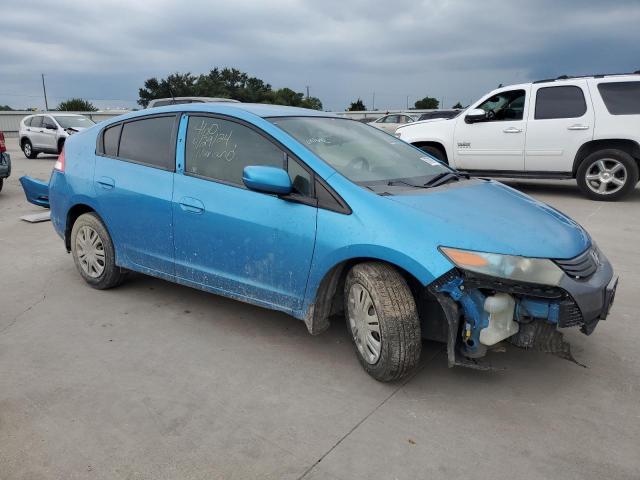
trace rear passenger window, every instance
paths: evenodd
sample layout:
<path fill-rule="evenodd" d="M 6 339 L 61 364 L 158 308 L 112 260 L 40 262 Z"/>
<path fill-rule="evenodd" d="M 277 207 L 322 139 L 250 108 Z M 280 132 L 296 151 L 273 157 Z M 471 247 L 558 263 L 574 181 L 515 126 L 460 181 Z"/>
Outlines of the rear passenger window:
<path fill-rule="evenodd" d="M 250 128 L 241 124 L 217 118 L 198 116 L 190 116 L 188 123 L 185 156 L 185 172 L 195 175 L 243 186 L 242 177 L 244 167 L 254 165 L 264 165 L 284 168 L 284 152 L 266 138 Z"/>
<path fill-rule="evenodd" d="M 174 130 L 175 116 L 147 118 L 123 123 L 118 156 L 123 159 L 167 170 L 174 170 L 175 158 L 175 134 Z"/>
<path fill-rule="evenodd" d="M 622 82 L 602 83 L 598 84 L 598 89 L 602 97 L 606 107 L 610 114 L 615 115 L 625 115 L 640 114 L 640 82 Z"/>
<path fill-rule="evenodd" d="M 36 116 L 32 118 L 32 120 L 30 126 L 33 127 L 39 128 L 42 127 L 42 116 Z"/>
<path fill-rule="evenodd" d="M 104 133 L 104 155 L 109 156 L 116 157 L 118 153 L 118 144 L 120 137 L 120 133 L 122 125 L 118 123 L 118 125 L 111 127 L 107 128 Z"/>
<path fill-rule="evenodd" d="M 534 119 L 546 119 L 575 118 L 583 116 L 586 112 L 587 108 L 583 92 L 581 88 L 576 86 L 558 86 L 541 88 L 537 92 Z"/>

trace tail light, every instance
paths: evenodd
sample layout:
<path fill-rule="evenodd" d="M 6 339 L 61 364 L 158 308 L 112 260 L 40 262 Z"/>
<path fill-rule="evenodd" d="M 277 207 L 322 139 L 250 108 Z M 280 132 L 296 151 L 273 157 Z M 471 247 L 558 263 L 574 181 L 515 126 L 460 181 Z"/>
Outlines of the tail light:
<path fill-rule="evenodd" d="M 6 147 L 4 133 L 0 131 L 0 153 L 2 153 L 6 151 Z"/>
<path fill-rule="evenodd" d="M 60 153 L 57 160 L 54 165 L 54 170 L 56 170 L 60 172 L 64 172 L 65 166 L 64 146 Z"/>

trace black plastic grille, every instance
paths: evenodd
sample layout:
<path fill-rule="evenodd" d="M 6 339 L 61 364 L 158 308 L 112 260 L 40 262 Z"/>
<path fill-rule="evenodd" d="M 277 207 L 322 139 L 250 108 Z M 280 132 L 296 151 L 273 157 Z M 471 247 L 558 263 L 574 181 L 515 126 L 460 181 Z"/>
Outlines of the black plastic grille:
<path fill-rule="evenodd" d="M 597 258 L 597 251 L 592 247 L 581 254 L 571 259 L 565 260 L 555 260 L 555 263 L 566 273 L 573 278 L 582 279 L 587 278 L 594 274 L 598 267 Z"/>
<path fill-rule="evenodd" d="M 584 324 L 583 317 L 579 308 L 577 304 L 572 299 L 568 299 L 560 303 L 559 319 L 558 324 L 561 328 L 567 327 L 571 327 Z"/>

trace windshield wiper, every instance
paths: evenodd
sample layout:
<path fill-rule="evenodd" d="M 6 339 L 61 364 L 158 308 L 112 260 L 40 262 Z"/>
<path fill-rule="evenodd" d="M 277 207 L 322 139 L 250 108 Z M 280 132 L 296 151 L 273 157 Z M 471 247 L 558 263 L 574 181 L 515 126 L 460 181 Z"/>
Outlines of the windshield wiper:
<path fill-rule="evenodd" d="M 455 179 L 457 182 L 461 178 L 469 178 L 468 176 L 462 175 L 456 172 L 447 171 L 436 175 L 423 185 L 423 187 L 429 188 L 438 186 L 449 182 Z"/>
<path fill-rule="evenodd" d="M 399 180 L 390 180 L 387 182 L 387 186 L 394 186 L 400 184 L 415 188 L 421 188 L 425 187 L 423 185 L 415 184 L 398 179 Z"/>

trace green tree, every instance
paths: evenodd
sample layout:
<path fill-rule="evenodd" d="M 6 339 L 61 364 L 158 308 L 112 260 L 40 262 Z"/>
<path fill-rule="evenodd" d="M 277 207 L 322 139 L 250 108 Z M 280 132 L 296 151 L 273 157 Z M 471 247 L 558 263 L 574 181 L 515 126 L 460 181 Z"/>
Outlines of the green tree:
<path fill-rule="evenodd" d="M 273 103 L 282 105 L 299 106 L 309 108 L 322 109 L 322 104 L 320 100 L 314 97 L 305 99 L 303 95 L 288 88 L 273 90 L 271 85 L 258 78 L 250 76 L 246 73 L 234 68 L 224 68 L 220 69 L 216 67 L 205 74 L 198 75 L 174 73 L 163 79 L 151 78 L 145 81 L 144 87 L 139 89 L 139 98 L 138 103 L 145 108 L 152 99 L 185 96 L 196 96 L 230 98 L 243 102 L 262 103 Z"/>
<path fill-rule="evenodd" d="M 97 111 L 94 105 L 88 101 L 80 98 L 74 98 L 61 102 L 54 110 L 63 111 L 89 112 Z"/>
<path fill-rule="evenodd" d="M 352 102 L 347 110 L 348 111 L 364 111 L 368 110 L 362 99 L 358 98 L 355 102 Z"/>
<path fill-rule="evenodd" d="M 0 111 L 12 111 L 13 109 L 8 105 L 0 105 Z"/>
<path fill-rule="evenodd" d="M 417 101 L 416 101 L 414 105 L 415 109 L 438 109 L 439 107 L 439 101 L 435 98 L 427 96 L 422 99 Z"/>
<path fill-rule="evenodd" d="M 462 109 L 463 107 L 463 105 L 458 101 L 454 106 L 453 104 L 452 109 Z"/>
<path fill-rule="evenodd" d="M 319 98 L 315 97 L 306 97 L 302 102 L 301 107 L 317 110 L 321 110 L 323 109 L 323 105 Z"/>

